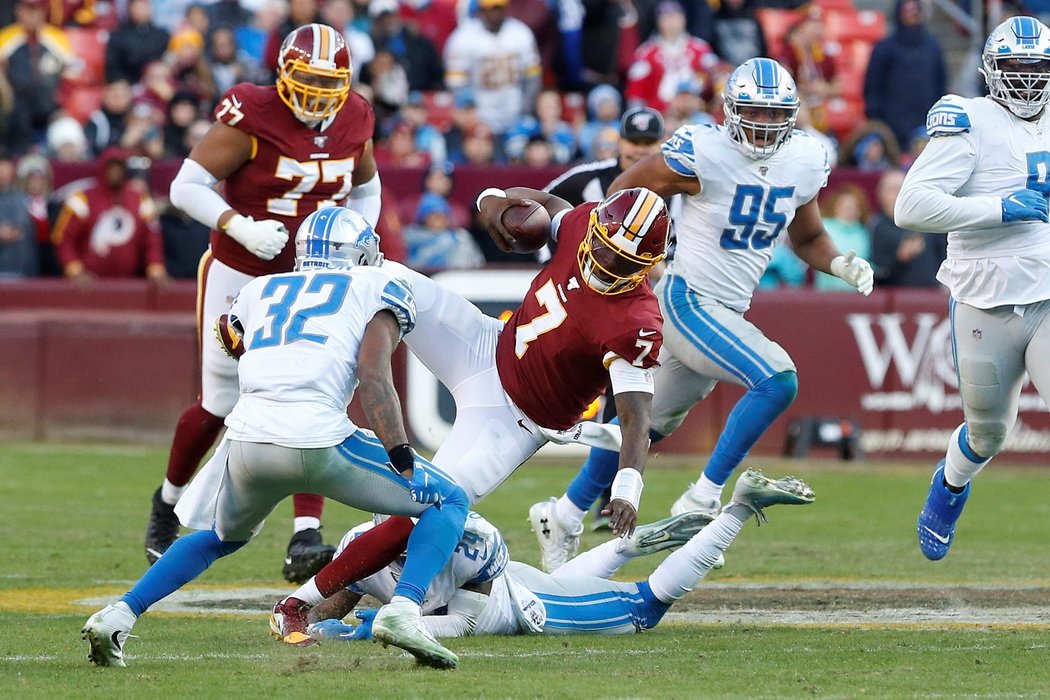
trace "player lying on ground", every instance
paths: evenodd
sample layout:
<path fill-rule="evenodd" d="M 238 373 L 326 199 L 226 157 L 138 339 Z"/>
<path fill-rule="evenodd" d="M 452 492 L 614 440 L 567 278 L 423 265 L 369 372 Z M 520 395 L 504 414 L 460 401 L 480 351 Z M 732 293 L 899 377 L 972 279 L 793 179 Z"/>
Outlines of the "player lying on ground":
<path fill-rule="evenodd" d="M 381 267 L 378 236 L 357 212 L 331 207 L 307 217 L 296 238 L 296 272 L 261 277 L 246 283 L 216 327 L 220 342 L 232 355 L 239 356 L 240 397 L 226 420 L 227 433 L 216 454 L 196 476 L 175 509 L 185 525 L 199 530 L 178 539 L 121 600 L 92 615 L 81 631 L 90 645 L 90 661 L 102 666 L 125 666 L 123 647 L 138 617 L 150 606 L 196 578 L 215 561 L 243 547 L 281 500 L 300 491 L 315 491 L 357 509 L 419 517 L 408 544 L 405 570 L 393 592 L 386 622 L 381 611 L 375 623 L 376 636 L 401 634 L 401 626 L 421 617 L 419 607 L 431 581 L 449 559 L 463 532 L 469 499 L 463 490 L 409 447 L 389 361 L 402 336 L 415 324 L 416 310 L 410 286 Z M 351 424 L 345 412 L 356 388 L 373 433 Z M 431 639 L 422 660 L 436 666 L 454 666 L 456 657 Z"/>
<path fill-rule="evenodd" d="M 633 537 L 612 539 L 574 558 L 550 574 L 516 561 L 507 562 L 506 548 L 498 531 L 477 515 L 468 518 L 468 527 L 448 566 L 436 578 L 424 604 L 424 622 L 434 636 L 597 633 L 618 635 L 653 628 L 673 604 L 696 586 L 735 539 L 752 513 L 764 522 L 763 508 L 776 504 L 805 504 L 814 501 L 814 493 L 804 482 L 790 477 L 774 481 L 748 469 L 738 480 L 730 502 L 716 518 L 693 511 L 637 528 Z M 401 568 L 397 562 L 385 570 L 353 585 L 310 610 L 309 635 L 321 641 L 369 639 L 374 610 L 357 610 L 357 627 L 340 622 L 366 593 L 384 602 Z M 646 580 L 631 582 L 608 581 L 630 559 L 674 547 L 682 547 L 665 559 Z M 351 531 L 343 538 L 342 547 L 373 526 L 370 522 Z"/>
<path fill-rule="evenodd" d="M 649 436 L 650 374 L 660 347 L 662 323 L 646 272 L 664 257 L 670 225 L 662 199 L 643 187 L 625 190 L 603 201 L 575 207 L 538 189 L 514 188 L 505 194 L 486 191 L 479 199 L 482 219 L 501 242 L 513 235 L 502 224 L 502 212 L 531 198 L 543 205 L 552 216 L 549 233 L 560 242 L 555 255 L 533 281 L 525 299 L 506 324 L 481 313 L 477 307 L 429 279 L 396 265 L 395 269 L 411 283 L 418 311 L 416 328 L 404 338 L 411 351 L 452 391 L 457 411 L 452 430 L 433 458 L 434 464 L 464 488 L 473 505 L 493 490 L 549 439 L 614 446 L 622 429 L 622 447 L 610 513 L 618 535 L 634 530 Z M 306 629 L 305 606 L 316 604 L 348 585 L 383 568 L 403 552 L 413 523 L 407 518 L 392 518 L 358 538 L 312 580 L 275 606 L 271 624 L 283 638 Z M 621 412 L 621 429 L 576 421 L 611 380 Z"/>

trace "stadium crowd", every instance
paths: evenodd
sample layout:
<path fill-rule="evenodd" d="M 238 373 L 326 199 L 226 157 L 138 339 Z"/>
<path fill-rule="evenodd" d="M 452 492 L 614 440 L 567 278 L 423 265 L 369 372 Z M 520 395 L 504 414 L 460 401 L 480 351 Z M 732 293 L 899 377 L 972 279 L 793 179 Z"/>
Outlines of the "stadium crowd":
<path fill-rule="evenodd" d="M 280 40 L 294 27 L 319 20 L 340 30 L 352 52 L 354 88 L 371 102 L 376 112 L 375 157 L 380 168 L 419 168 L 424 174 L 419 191 L 384 193 L 384 216 L 378 227 L 390 256 L 426 270 L 474 266 L 505 259 L 483 241 L 464 205 L 450 196 L 457 169 L 512 165 L 553 169 L 617 156 L 623 112 L 641 104 L 663 112 L 666 137 L 682 124 L 721 122 L 720 88 L 732 67 L 756 55 L 772 55 L 795 74 L 804 103 L 798 126 L 820 137 L 841 166 L 884 172 L 876 196 L 847 184 L 823 194 L 828 227 L 840 246 L 874 258 L 881 284 L 931 285 L 944 253 L 943 237 L 911 234 L 892 225 L 892 201 L 901 173 L 925 143 L 924 120 L 927 110 L 948 89 L 943 51 L 927 28 L 921 0 L 897 0 L 890 16 L 855 9 L 849 0 L 634 0 L 598 1 L 482 0 L 17 0 L 0 11 L 0 276 L 64 275 L 84 283 L 94 277 L 144 276 L 159 284 L 172 277 L 193 277 L 209 231 L 167 203 L 166 192 L 148 186 L 153 162 L 182 160 L 207 131 L 218 99 L 236 82 L 273 83 Z M 782 247 L 762 284 L 835 288 Z M 52 189 L 53 170 L 97 162 L 98 174 Z"/>

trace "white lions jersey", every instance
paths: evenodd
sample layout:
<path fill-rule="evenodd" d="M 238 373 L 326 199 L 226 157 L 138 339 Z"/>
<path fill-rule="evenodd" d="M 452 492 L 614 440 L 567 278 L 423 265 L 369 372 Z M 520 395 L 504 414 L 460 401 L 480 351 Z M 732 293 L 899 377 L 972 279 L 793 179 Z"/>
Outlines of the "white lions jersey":
<path fill-rule="evenodd" d="M 250 281 L 238 293 L 230 312 L 243 327 L 245 351 L 238 363 L 240 397 L 226 420 L 227 437 L 246 442 L 263 442 L 297 448 L 314 448 L 338 445 L 356 429 L 345 414 L 356 387 L 357 358 L 366 327 L 379 310 L 393 311 L 403 334 L 413 329 L 416 312 L 410 285 L 382 268 L 356 267 L 349 270 L 312 270 L 263 276 Z"/>
<path fill-rule="evenodd" d="M 953 298 L 979 308 L 1032 303 L 1050 298 L 1050 224 L 1040 222 L 1002 223 L 1002 198 L 1026 187 L 1050 196 L 1050 111 L 1046 110 L 1032 123 L 1019 118 L 988 97 L 968 98 L 948 95 L 935 104 L 927 116 L 927 129 L 932 139 L 908 172 L 896 204 L 896 218 L 904 228 L 948 234 L 947 258 L 938 273 L 938 280 L 950 288 Z"/>
<path fill-rule="evenodd" d="M 444 607 L 458 589 L 465 585 L 476 585 L 491 581 L 501 576 L 509 561 L 509 552 L 498 529 L 472 510 L 468 515 L 463 535 L 451 558 L 434 579 L 428 588 L 422 608 L 424 614 L 430 614 Z M 385 604 L 390 600 L 403 568 L 403 557 L 374 574 L 349 586 L 349 590 L 362 595 L 370 595 Z M 375 526 L 375 522 L 367 522 L 357 526 L 346 533 L 339 544 L 335 556 L 339 556 L 343 549 L 354 539 Z"/>
<path fill-rule="evenodd" d="M 536 42 L 531 30 L 523 22 L 508 16 L 496 34 L 486 29 L 479 19 L 473 18 L 462 21 L 449 37 L 444 53 L 447 86 L 453 90 L 468 87 L 473 88 L 479 118 L 490 126 L 497 134 L 502 134 L 525 113 L 523 82 L 526 77 L 539 75 L 541 68 Z"/>
<path fill-rule="evenodd" d="M 675 173 L 698 178 L 702 190 L 697 196 L 683 196 L 682 215 L 676 219 L 677 246 L 672 271 L 683 277 L 696 292 L 741 313 L 749 308 L 753 293 L 772 256 L 774 247 L 793 219 L 797 208 L 810 202 L 826 184 L 830 169 L 826 152 L 820 141 L 796 129 L 787 143 L 767 159 L 750 158 L 740 150 L 723 127 L 710 125 L 684 125 L 660 146 L 666 163 Z"/>

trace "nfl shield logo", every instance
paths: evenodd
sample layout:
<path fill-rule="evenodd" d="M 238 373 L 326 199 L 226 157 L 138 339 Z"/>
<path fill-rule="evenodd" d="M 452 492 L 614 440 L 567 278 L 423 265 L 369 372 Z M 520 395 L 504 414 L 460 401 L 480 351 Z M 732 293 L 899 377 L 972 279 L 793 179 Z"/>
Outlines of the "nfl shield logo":
<path fill-rule="evenodd" d="M 323 135 L 314 136 L 313 140 L 317 148 L 324 148 L 328 137 Z"/>

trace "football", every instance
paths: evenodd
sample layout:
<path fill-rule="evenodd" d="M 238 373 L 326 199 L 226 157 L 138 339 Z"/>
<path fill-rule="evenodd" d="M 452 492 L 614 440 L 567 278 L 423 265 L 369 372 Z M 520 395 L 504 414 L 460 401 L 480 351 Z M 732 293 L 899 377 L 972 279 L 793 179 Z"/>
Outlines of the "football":
<path fill-rule="evenodd" d="M 520 253 L 527 253 L 539 250 L 549 240 L 551 219 L 546 209 L 537 202 L 528 200 L 528 204 L 510 207 L 503 212 L 501 221 L 504 225 L 514 236 L 513 251 Z"/>

